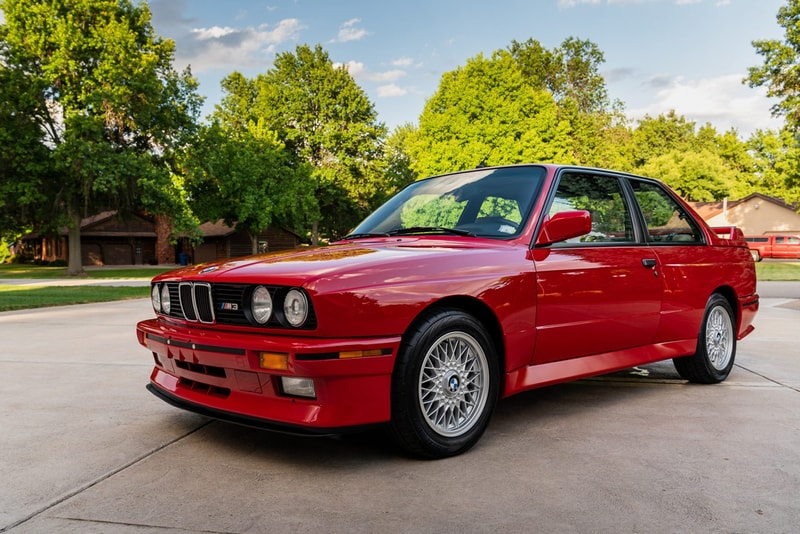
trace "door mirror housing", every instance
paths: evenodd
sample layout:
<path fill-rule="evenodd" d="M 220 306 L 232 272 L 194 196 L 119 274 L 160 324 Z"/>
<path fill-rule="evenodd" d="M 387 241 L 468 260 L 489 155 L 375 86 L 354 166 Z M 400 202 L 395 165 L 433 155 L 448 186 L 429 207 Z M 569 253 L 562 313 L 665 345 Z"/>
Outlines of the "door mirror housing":
<path fill-rule="evenodd" d="M 557 213 L 546 220 L 543 225 L 536 241 L 537 246 L 549 245 L 554 243 L 581 236 L 590 233 L 592 228 L 591 214 L 585 210 L 576 210 Z"/>

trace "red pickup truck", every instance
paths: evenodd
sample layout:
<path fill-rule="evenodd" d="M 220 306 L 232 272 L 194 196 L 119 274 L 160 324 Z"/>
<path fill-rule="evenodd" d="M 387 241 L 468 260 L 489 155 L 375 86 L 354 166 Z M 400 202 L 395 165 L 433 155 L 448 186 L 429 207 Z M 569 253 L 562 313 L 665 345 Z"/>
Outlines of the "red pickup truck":
<path fill-rule="evenodd" d="M 753 257 L 755 261 L 759 261 L 763 258 L 777 258 L 800 259 L 800 234 L 789 234 L 785 235 L 770 235 L 744 236 Z"/>

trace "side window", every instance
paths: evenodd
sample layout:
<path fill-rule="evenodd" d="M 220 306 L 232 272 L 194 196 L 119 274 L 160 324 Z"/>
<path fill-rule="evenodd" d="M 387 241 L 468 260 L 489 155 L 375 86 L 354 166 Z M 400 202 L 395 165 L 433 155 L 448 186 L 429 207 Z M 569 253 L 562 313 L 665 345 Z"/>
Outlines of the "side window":
<path fill-rule="evenodd" d="M 784 243 L 784 237 L 780 236 L 782 237 L 776 237 L 775 239 L 775 243 L 782 244 Z"/>
<path fill-rule="evenodd" d="M 631 180 L 631 185 L 644 216 L 647 227 L 649 241 L 654 244 L 699 243 L 703 242 L 702 233 L 694 221 L 666 190 L 654 183 Z"/>
<path fill-rule="evenodd" d="M 589 234 L 565 241 L 569 243 L 593 244 L 634 242 L 635 238 L 630 209 L 624 199 L 619 179 L 608 176 L 588 174 L 575 174 L 569 173 L 561 176 L 555 197 L 549 211 L 550 216 L 563 211 L 586 210 L 592 214 L 592 230 Z"/>

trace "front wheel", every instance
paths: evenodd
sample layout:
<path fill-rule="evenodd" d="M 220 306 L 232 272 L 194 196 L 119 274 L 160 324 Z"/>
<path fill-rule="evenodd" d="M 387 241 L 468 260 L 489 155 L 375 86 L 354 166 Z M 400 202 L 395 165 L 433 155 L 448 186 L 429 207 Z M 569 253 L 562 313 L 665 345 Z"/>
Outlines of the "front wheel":
<path fill-rule="evenodd" d="M 731 307 L 727 300 L 719 294 L 715 293 L 708 299 L 699 336 L 696 353 L 691 356 L 673 359 L 675 367 L 681 377 L 691 382 L 702 383 L 719 383 L 727 378 L 734 364 L 736 345 L 735 317 Z"/>
<path fill-rule="evenodd" d="M 499 388 L 499 370 L 495 349 L 485 329 L 474 317 L 458 310 L 440 310 L 427 317 L 410 330 L 401 347 L 392 380 L 392 429 L 397 442 L 410 453 L 432 458 L 440 458 L 457 455 L 467 450 L 477 442 L 485 430 L 496 404 Z"/>

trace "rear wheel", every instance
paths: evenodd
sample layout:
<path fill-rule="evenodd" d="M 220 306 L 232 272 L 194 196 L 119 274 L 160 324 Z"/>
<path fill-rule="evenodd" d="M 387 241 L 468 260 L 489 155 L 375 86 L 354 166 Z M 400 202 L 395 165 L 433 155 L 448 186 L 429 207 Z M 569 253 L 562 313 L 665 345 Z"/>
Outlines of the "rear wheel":
<path fill-rule="evenodd" d="M 459 310 L 441 310 L 428 316 L 410 331 L 400 350 L 392 381 L 392 427 L 395 438 L 401 446 L 411 453 L 432 458 L 440 458 L 460 454 L 474 445 L 485 431 L 497 401 L 499 386 L 499 374 L 497 358 L 494 347 L 484 327 L 473 317 Z"/>
<path fill-rule="evenodd" d="M 698 340 L 697 350 L 695 355 L 674 359 L 673 363 L 681 377 L 691 382 L 704 383 L 716 383 L 725 380 L 733 367 L 736 349 L 736 342 L 735 317 L 730 305 L 726 299 L 716 292 L 710 297 L 706 307 Z"/>

